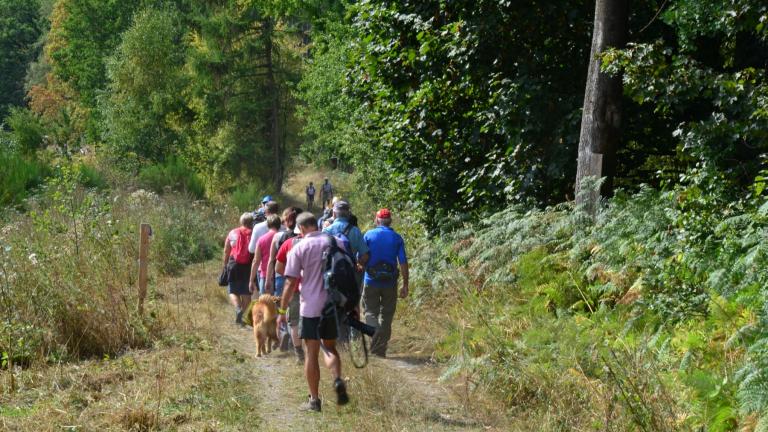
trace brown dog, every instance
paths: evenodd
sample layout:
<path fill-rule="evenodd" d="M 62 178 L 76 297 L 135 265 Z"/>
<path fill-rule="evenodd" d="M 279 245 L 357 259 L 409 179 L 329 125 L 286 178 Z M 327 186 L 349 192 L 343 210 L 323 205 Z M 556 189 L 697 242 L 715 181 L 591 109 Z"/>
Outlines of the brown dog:
<path fill-rule="evenodd" d="M 280 299 L 278 297 L 267 294 L 262 294 L 252 308 L 253 329 L 257 350 L 256 356 L 260 357 L 264 354 L 271 353 L 272 349 L 272 342 L 278 343 L 276 320 L 277 318 L 277 309 L 276 304 Z"/>

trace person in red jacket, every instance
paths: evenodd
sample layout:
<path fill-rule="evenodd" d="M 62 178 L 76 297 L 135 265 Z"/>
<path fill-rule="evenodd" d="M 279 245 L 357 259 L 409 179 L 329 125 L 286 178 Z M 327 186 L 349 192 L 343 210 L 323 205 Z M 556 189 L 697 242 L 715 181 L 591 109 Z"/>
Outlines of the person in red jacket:
<path fill-rule="evenodd" d="M 243 313 L 247 308 L 251 300 L 251 293 L 249 289 L 249 278 L 253 255 L 249 252 L 248 247 L 251 237 L 254 218 L 251 212 L 240 215 L 240 222 L 241 226 L 230 231 L 224 241 L 223 258 L 223 264 L 227 270 L 228 276 L 228 285 L 230 301 L 235 308 L 236 315 L 235 324 L 243 325 L 242 319 Z"/>

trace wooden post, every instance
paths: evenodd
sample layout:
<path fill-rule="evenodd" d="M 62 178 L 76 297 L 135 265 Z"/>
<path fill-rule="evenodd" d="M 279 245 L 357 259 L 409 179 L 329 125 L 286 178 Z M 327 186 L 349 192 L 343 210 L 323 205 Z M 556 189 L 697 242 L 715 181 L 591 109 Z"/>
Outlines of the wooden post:
<path fill-rule="evenodd" d="M 138 289 L 138 310 L 140 315 L 143 315 L 143 307 L 147 292 L 148 266 L 149 238 L 151 234 L 151 228 L 149 224 L 145 223 L 141 223 L 140 228 L 139 264 Z"/>

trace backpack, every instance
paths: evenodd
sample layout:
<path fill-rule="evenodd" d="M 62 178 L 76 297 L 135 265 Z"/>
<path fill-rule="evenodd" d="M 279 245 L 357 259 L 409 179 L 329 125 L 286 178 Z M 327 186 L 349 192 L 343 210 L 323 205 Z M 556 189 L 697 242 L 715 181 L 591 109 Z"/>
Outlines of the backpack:
<path fill-rule="evenodd" d="M 361 298 L 360 289 L 357 282 L 355 266 L 351 254 L 339 247 L 336 236 L 327 235 L 331 246 L 323 253 L 324 267 L 323 280 L 325 289 L 328 291 L 328 301 L 335 305 L 336 309 L 348 313 L 355 309 L 359 303 Z"/>
<path fill-rule="evenodd" d="M 252 230 L 250 229 L 242 227 L 236 230 L 238 238 L 230 254 L 238 264 L 249 264 L 253 259 L 253 255 L 248 250 L 248 246 L 250 242 Z"/>
<path fill-rule="evenodd" d="M 351 246 L 349 238 L 349 234 L 351 230 L 355 226 L 351 223 L 347 223 L 346 227 L 342 231 L 341 233 L 334 235 L 335 239 L 343 245 L 345 251 L 349 254 L 353 261 L 353 263 L 356 262 L 356 258 L 352 253 Z"/>

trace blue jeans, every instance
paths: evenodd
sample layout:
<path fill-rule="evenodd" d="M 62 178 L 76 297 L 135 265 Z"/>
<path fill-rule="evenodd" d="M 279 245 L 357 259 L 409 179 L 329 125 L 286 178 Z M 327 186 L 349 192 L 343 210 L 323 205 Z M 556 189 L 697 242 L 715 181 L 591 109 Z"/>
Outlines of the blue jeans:
<path fill-rule="evenodd" d="M 285 280 L 284 276 L 278 275 L 276 273 L 275 279 L 274 288 L 273 286 L 275 296 L 280 297 L 282 296 Z M 265 283 L 266 279 L 260 276 L 259 275 L 258 284 L 260 294 L 265 294 L 266 292 L 265 287 Z"/>

